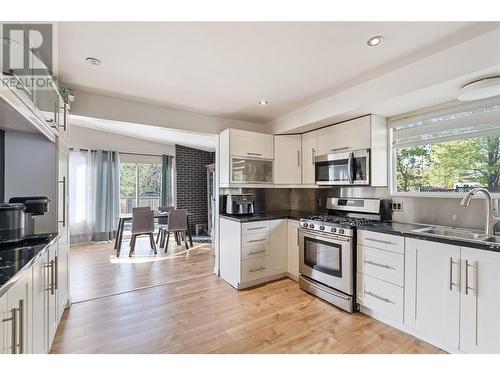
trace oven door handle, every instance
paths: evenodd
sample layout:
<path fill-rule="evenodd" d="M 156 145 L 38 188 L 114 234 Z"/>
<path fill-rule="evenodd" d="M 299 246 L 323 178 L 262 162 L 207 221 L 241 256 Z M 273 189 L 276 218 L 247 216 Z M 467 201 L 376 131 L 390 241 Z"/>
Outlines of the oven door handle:
<path fill-rule="evenodd" d="M 333 235 L 327 234 L 329 235 L 318 235 L 308 231 L 304 229 L 301 229 L 300 232 L 304 237 L 307 237 L 315 239 L 333 240 L 345 242 L 350 242 L 350 238 Z"/>
<path fill-rule="evenodd" d="M 348 175 L 349 183 L 352 184 L 353 184 L 354 166 L 353 160 L 354 158 L 354 153 L 352 152 L 349 153 L 348 161 L 348 165 L 347 167 L 348 171 Z"/>

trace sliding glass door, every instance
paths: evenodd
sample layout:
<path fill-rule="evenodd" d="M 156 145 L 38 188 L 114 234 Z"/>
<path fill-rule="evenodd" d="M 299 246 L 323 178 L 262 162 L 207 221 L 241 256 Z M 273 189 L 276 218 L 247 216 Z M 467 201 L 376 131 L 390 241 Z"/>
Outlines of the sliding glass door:
<path fill-rule="evenodd" d="M 158 209 L 160 203 L 161 189 L 161 158 L 153 156 L 134 155 L 126 154 L 120 154 L 120 213 L 131 213 L 133 207 L 149 207 L 154 210 Z"/>

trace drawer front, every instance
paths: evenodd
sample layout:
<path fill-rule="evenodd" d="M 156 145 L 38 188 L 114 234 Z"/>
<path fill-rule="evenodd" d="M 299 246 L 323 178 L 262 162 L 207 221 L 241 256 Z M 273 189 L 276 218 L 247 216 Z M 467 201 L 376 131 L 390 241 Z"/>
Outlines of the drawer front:
<path fill-rule="evenodd" d="M 254 246 L 251 246 L 243 247 L 241 251 L 241 259 L 243 260 L 256 258 L 270 255 L 270 246 L 271 245 L 262 243 Z"/>
<path fill-rule="evenodd" d="M 357 231 L 357 243 L 361 245 L 367 246 L 384 250 L 396 252 L 404 255 L 404 237 L 369 231 Z"/>
<path fill-rule="evenodd" d="M 359 304 L 368 308 L 375 312 L 380 314 L 395 322 L 403 323 L 403 302 L 404 290 L 403 288 L 357 272 L 357 301 Z"/>
<path fill-rule="evenodd" d="M 357 270 L 365 275 L 371 276 L 397 285 L 403 287 L 404 285 L 404 255 L 402 254 L 392 252 L 364 246 L 358 244 L 357 251 Z"/>
<path fill-rule="evenodd" d="M 269 256 L 264 256 L 266 257 L 261 257 L 252 259 L 242 260 L 241 263 L 241 276 L 242 282 L 247 282 L 256 280 L 267 276 L 269 272 Z"/>
<path fill-rule="evenodd" d="M 242 236 L 241 244 L 242 248 L 259 246 L 257 245 L 269 244 L 270 240 L 270 232 L 256 232 L 258 233 L 253 233 L 245 235 Z"/>
<path fill-rule="evenodd" d="M 257 222 L 243 223 L 241 228 L 242 230 L 242 235 L 244 236 L 248 234 L 251 234 L 259 232 L 269 232 L 270 230 L 270 222 L 268 221 L 259 221 Z"/>

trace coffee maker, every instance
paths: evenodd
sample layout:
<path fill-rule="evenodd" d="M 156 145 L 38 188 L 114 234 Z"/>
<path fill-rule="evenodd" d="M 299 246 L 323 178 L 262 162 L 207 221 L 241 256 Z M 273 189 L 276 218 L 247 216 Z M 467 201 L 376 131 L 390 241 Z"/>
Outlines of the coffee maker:
<path fill-rule="evenodd" d="M 239 215 L 248 215 L 254 213 L 254 202 L 255 200 L 253 194 L 227 194 L 226 197 L 226 214 Z"/>

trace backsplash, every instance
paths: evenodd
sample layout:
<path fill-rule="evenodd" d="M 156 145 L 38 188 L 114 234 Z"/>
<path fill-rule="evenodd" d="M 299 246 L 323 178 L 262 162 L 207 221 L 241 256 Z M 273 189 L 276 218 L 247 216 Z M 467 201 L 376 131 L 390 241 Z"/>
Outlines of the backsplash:
<path fill-rule="evenodd" d="M 288 209 L 318 212 L 325 212 L 326 198 L 332 197 L 380 198 L 389 202 L 393 199 L 388 193 L 388 189 L 384 188 L 360 187 L 333 187 L 329 188 L 266 188 L 260 189 L 246 188 L 220 189 L 221 195 L 232 193 L 251 193 L 255 195 L 256 202 L 256 212 L 282 210 Z M 473 199 L 469 207 L 460 206 L 460 198 L 400 197 L 396 197 L 397 201 L 402 203 L 402 212 L 390 212 L 393 221 L 429 224 L 467 228 L 483 230 L 485 221 L 485 199 Z M 223 210 L 223 204 L 220 209 Z"/>

